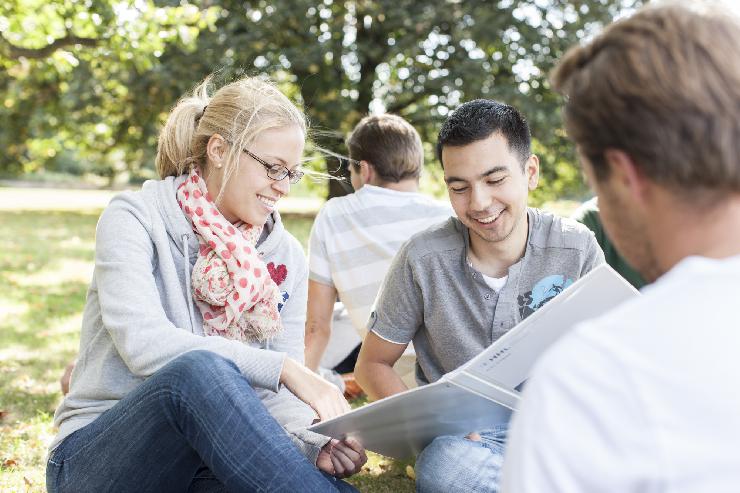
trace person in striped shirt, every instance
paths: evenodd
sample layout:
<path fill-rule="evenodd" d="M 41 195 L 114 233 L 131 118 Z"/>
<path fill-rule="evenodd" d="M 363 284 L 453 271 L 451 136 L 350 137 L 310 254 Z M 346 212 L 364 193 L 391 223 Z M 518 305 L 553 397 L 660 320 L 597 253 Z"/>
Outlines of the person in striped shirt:
<path fill-rule="evenodd" d="M 309 238 L 309 270 L 308 309 L 306 325 L 306 365 L 315 371 L 321 366 L 335 368 L 341 373 L 351 372 L 378 291 L 394 256 L 402 244 L 414 234 L 450 217 L 453 211 L 448 204 L 434 200 L 417 192 L 424 158 L 420 136 L 410 123 L 395 114 L 367 116 L 358 123 L 347 140 L 350 162 L 351 181 L 356 193 L 329 200 L 317 215 Z M 412 348 L 399 362 L 397 368 L 411 385 L 414 381 L 414 357 Z M 346 308 L 345 323 L 338 323 L 334 315 L 337 298 Z"/>

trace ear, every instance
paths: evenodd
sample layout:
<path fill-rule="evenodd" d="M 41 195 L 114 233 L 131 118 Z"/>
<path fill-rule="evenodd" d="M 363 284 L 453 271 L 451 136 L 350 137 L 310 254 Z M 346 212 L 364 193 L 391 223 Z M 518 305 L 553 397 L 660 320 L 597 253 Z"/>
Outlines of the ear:
<path fill-rule="evenodd" d="M 609 179 L 613 186 L 621 187 L 632 199 L 641 203 L 645 201 L 649 186 L 649 181 L 640 168 L 634 161 L 630 155 L 623 151 L 616 149 L 607 149 L 604 153 L 604 158 L 610 172 Z"/>
<path fill-rule="evenodd" d="M 528 188 L 531 191 L 537 187 L 539 179 L 539 160 L 536 155 L 532 154 L 527 160 L 524 165 L 524 172 L 527 180 Z"/>
<path fill-rule="evenodd" d="M 373 166 L 369 162 L 365 160 L 361 160 L 359 165 L 360 167 L 360 175 L 363 184 L 372 184 L 375 177 L 375 171 Z"/>
<path fill-rule="evenodd" d="M 223 166 L 228 144 L 224 138 L 219 134 L 216 133 L 211 136 L 207 144 L 206 151 L 207 158 L 210 164 L 217 168 L 221 168 Z"/>

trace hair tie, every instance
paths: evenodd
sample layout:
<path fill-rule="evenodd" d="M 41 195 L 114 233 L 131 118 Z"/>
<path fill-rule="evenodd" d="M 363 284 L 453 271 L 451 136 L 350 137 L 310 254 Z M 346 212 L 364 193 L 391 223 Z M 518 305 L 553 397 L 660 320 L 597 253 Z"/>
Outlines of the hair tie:
<path fill-rule="evenodd" d="M 203 116 L 208 105 L 206 104 L 200 114 L 196 116 L 195 121 L 195 123 L 196 127 L 197 127 L 200 121 Z"/>

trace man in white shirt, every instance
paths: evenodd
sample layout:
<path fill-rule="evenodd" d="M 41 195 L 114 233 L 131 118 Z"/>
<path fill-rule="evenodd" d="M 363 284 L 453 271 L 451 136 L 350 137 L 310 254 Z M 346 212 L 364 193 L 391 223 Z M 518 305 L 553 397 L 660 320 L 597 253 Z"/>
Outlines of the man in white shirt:
<path fill-rule="evenodd" d="M 620 252 L 652 285 L 643 288 L 643 295 L 594 320 L 579 325 L 543 356 L 533 371 L 511 429 L 503 474 L 504 492 L 740 492 L 740 392 L 736 391 L 740 375 L 740 325 L 737 321 L 740 274 L 740 22 L 726 10 L 718 11 L 706 6 L 672 4 L 645 9 L 614 24 L 587 45 L 571 49 L 552 74 L 553 86 L 567 97 L 564 114 L 567 130 L 577 145 L 586 176 L 597 194 L 604 226 Z"/>
<path fill-rule="evenodd" d="M 306 331 L 306 365 L 315 371 L 321 366 L 333 367 L 341 373 L 352 372 L 359 348 L 355 349 L 365 335 L 367 322 L 378 291 L 394 256 L 402 244 L 413 235 L 450 217 L 453 209 L 447 204 L 418 193 L 419 179 L 423 166 L 424 154 L 420 136 L 410 123 L 397 115 L 385 114 L 367 116 L 358 123 L 348 138 L 351 178 L 355 193 L 329 200 L 317 215 L 309 238 L 309 280 Z M 414 385 L 414 354 L 411 348 L 396 366 L 410 385 Z M 333 311 L 337 297 L 346 309 L 347 317 L 337 319 Z"/>

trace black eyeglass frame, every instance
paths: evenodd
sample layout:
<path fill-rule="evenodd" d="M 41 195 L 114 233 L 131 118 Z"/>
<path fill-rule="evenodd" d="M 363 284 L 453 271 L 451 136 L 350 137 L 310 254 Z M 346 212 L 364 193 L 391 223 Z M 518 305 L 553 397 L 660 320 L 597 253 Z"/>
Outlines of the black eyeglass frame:
<path fill-rule="evenodd" d="M 246 149 L 242 149 L 246 154 L 265 167 L 268 177 L 273 180 L 280 181 L 287 177 L 288 177 L 290 184 L 297 184 L 305 174 L 305 173 L 299 170 L 290 171 L 287 167 L 280 164 L 272 164 L 260 158 L 248 150 Z"/>

